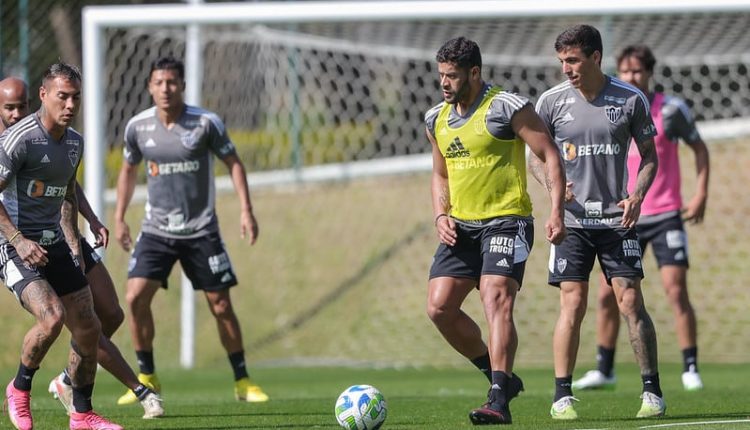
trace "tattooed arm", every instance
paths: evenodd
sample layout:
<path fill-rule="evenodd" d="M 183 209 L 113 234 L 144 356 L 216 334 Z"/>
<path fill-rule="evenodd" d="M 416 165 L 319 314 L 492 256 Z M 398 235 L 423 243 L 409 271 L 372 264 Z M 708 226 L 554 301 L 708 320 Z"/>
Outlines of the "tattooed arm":
<path fill-rule="evenodd" d="M 512 119 L 512 125 L 515 133 L 526 142 L 531 151 L 529 163 L 532 169 L 532 173 L 538 181 L 542 182 L 550 194 L 551 202 L 551 209 L 550 216 L 545 225 L 546 237 L 551 243 L 560 244 L 566 235 L 563 219 L 564 213 L 565 173 L 560 155 L 545 125 L 531 107 L 527 105 L 516 113 Z M 532 165 L 531 157 L 535 160 Z"/>
<path fill-rule="evenodd" d="M 451 208 L 450 199 L 450 192 L 448 178 L 448 173 L 445 159 L 440 151 L 436 141 L 427 129 L 426 134 L 432 146 L 433 169 L 432 171 L 431 188 L 434 224 L 435 224 L 440 242 L 451 246 L 455 245 L 457 236 L 455 225 L 455 221 L 449 216 Z"/>
<path fill-rule="evenodd" d="M 67 185 L 66 193 L 61 208 L 61 212 L 60 225 L 64 236 L 67 243 L 70 248 L 72 253 L 78 261 L 83 271 L 83 263 L 83 259 L 81 258 L 80 239 L 80 235 L 78 227 L 78 200 L 76 194 L 76 187 L 77 183 L 74 175 Z"/>
<path fill-rule="evenodd" d="M 0 201 L 0 231 L 8 242 L 13 246 L 21 259 L 26 263 L 32 266 L 44 266 L 48 262 L 47 255 L 47 251 L 36 242 L 26 239 L 11 219 L 3 203 Z M 0 193 L 7 187 L 8 181 L 0 178 Z"/>
<path fill-rule="evenodd" d="M 641 161 L 636 179 L 636 183 L 634 191 L 626 199 L 619 202 L 618 206 L 624 209 L 622 217 L 622 225 L 628 228 L 634 227 L 640 215 L 640 208 L 645 195 L 652 183 L 656 174 L 658 166 L 658 161 L 653 137 L 637 144 L 641 157 Z"/>

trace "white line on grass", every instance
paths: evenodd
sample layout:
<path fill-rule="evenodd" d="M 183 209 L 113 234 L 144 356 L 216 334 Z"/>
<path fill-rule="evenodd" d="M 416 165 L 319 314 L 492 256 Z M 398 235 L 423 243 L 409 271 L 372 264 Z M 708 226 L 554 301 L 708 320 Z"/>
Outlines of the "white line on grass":
<path fill-rule="evenodd" d="M 741 420 L 734 420 L 712 421 L 686 422 L 678 423 L 674 423 L 654 425 L 645 426 L 639 427 L 640 429 L 659 428 L 673 427 L 682 426 L 694 426 L 703 425 L 718 424 L 741 423 L 750 423 L 750 419 L 743 419 Z"/>

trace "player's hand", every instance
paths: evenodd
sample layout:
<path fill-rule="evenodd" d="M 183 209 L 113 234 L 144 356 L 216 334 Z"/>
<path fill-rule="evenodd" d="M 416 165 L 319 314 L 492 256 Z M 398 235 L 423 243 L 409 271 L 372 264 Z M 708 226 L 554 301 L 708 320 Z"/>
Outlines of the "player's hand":
<path fill-rule="evenodd" d="M 623 209 L 623 213 L 622 218 L 621 225 L 627 228 L 633 228 L 638 220 L 640 215 L 641 201 L 640 199 L 633 195 L 632 195 L 625 199 L 618 202 L 617 206 Z"/>
<path fill-rule="evenodd" d="M 242 239 L 248 238 L 248 242 L 252 245 L 254 245 L 259 235 L 259 227 L 257 221 L 254 216 L 252 212 L 244 211 L 241 214 L 240 222 L 241 236 Z"/>
<path fill-rule="evenodd" d="M 682 211 L 682 216 L 684 221 L 688 221 L 693 224 L 697 224 L 702 223 L 704 218 L 707 198 L 703 196 L 695 195 L 690 201 L 686 207 Z"/>
<path fill-rule="evenodd" d="M 21 237 L 16 240 L 12 244 L 20 258 L 28 265 L 34 267 L 43 267 L 48 263 L 47 250 L 37 243 L 37 242 L 29 240 L 24 237 Z"/>
<path fill-rule="evenodd" d="M 573 190 L 573 187 L 574 183 L 570 181 L 566 183 L 565 198 L 565 203 L 570 202 L 574 200 L 576 196 L 575 195 L 572 190 Z"/>
<path fill-rule="evenodd" d="M 560 245 L 566 237 L 567 233 L 562 216 L 551 216 L 545 224 L 546 240 L 555 245 Z"/>
<path fill-rule="evenodd" d="M 102 224 L 98 218 L 89 222 L 90 230 L 94 236 L 96 240 L 94 247 L 95 249 L 103 246 L 106 250 L 109 242 L 109 230 Z"/>
<path fill-rule="evenodd" d="M 115 222 L 115 235 L 122 248 L 126 251 L 130 251 L 132 244 L 132 240 L 128 224 L 125 221 Z"/>
<path fill-rule="evenodd" d="M 445 244 L 449 246 L 454 246 L 457 241 L 457 235 L 455 221 L 451 217 L 446 215 L 438 217 L 435 223 L 437 231 L 437 235 L 440 242 Z"/>

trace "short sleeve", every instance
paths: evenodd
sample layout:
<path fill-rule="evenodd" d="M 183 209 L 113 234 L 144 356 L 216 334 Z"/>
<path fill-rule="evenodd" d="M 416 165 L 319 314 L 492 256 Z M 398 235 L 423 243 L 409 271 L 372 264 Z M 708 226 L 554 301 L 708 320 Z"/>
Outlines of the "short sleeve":
<path fill-rule="evenodd" d="M 123 153 L 124 158 L 129 164 L 134 165 L 138 164 L 142 160 L 143 156 L 138 144 L 138 138 L 136 128 L 131 120 L 126 127 L 125 133 Z"/>
<path fill-rule="evenodd" d="M 639 144 L 656 136 L 657 132 L 650 113 L 650 106 L 645 96 L 642 92 L 638 91 L 631 99 L 633 105 L 631 123 L 631 134 L 636 142 Z"/>
<path fill-rule="evenodd" d="M 698 131 L 693 117 L 690 112 L 689 108 L 683 100 L 677 98 L 669 97 L 662 108 L 662 115 L 665 134 L 671 139 L 681 139 L 687 143 L 690 144 L 700 141 L 701 137 Z"/>
<path fill-rule="evenodd" d="M 0 135 L 0 180 L 7 181 L 13 177 L 25 161 L 26 155 L 26 145 L 23 139 L 11 140 L 7 138 L 11 136 L 10 135 L 7 130 Z"/>
<path fill-rule="evenodd" d="M 489 108 L 486 119 L 488 131 L 495 137 L 501 139 L 511 139 L 515 138 L 515 133 L 513 130 L 511 122 L 514 115 L 530 103 L 528 99 L 513 93 L 503 91 L 494 96 Z"/>
<path fill-rule="evenodd" d="M 204 116 L 208 121 L 208 132 L 209 139 L 208 144 L 212 152 L 222 159 L 228 156 L 236 154 L 236 150 L 234 145 L 228 135 L 224 124 L 216 114 L 212 113 L 209 113 Z"/>

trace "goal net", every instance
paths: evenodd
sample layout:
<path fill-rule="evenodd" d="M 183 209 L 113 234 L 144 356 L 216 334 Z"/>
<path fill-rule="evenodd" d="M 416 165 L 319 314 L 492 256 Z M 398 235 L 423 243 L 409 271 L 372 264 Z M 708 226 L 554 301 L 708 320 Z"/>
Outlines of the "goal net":
<path fill-rule="evenodd" d="M 465 2 L 489 8 L 485 16 L 437 19 L 429 10 L 447 2 L 421 2 L 425 17 L 368 19 L 379 8 L 396 8 L 416 2 L 361 2 L 361 17 L 327 19 L 313 13 L 312 18 L 240 20 L 200 25 L 200 97 L 202 106 L 220 114 L 249 172 L 262 232 L 260 243 L 250 251 L 233 236 L 236 210 L 231 194 L 219 198 L 219 210 L 228 246 L 244 287 L 235 292 L 250 358 L 259 363 L 377 363 L 385 365 L 450 365 L 464 362 L 440 337 L 425 315 L 426 275 L 436 243 L 432 229 L 429 191 L 430 147 L 424 136 L 423 113 L 441 100 L 434 56 L 441 43 L 460 34 L 477 41 L 483 51 L 483 78 L 533 99 L 562 80 L 552 43 L 561 30 L 576 23 L 591 23 L 601 30 L 605 41 L 604 68 L 612 72 L 616 50 L 630 43 L 646 43 L 658 58 L 654 79 L 657 89 L 687 100 L 712 151 L 714 173 L 707 225 L 691 229 L 693 297 L 700 322 L 700 343 L 703 359 L 738 361 L 750 358 L 750 346 L 732 341 L 732 327 L 750 324 L 746 312 L 732 312 L 728 330 L 726 297 L 739 308 L 750 304 L 734 251 L 747 257 L 748 247 L 738 242 L 750 229 L 736 196 L 743 195 L 738 175 L 747 176 L 750 107 L 750 86 L 748 76 L 750 10 L 687 8 L 654 12 L 640 1 L 645 13 L 601 11 L 594 5 L 587 14 L 558 13 L 545 16 L 534 10 L 506 15 L 499 3 L 514 9 L 525 2 Z M 186 56 L 186 23 L 198 21 L 194 16 L 181 22 L 101 24 L 101 69 L 86 70 L 103 76 L 101 105 L 85 109 L 98 109 L 103 118 L 90 127 L 115 153 L 120 151 L 126 120 L 152 104 L 145 86 L 151 61 L 162 55 Z M 550 336 L 558 306 L 557 292 L 545 285 L 547 246 L 538 235 L 516 311 L 520 334 L 519 363 L 549 363 Z M 668 309 L 649 253 L 645 289 L 660 335 L 660 353 L 667 361 L 680 359 Z M 593 317 L 586 320 L 580 360 L 593 359 Z M 114 249 L 107 258 L 114 276 L 123 279 L 126 259 Z M 539 188 L 530 183 L 538 220 L 546 218 L 546 198 Z M 198 363 L 224 359 L 217 345 L 198 351 Z M 683 156 L 686 195 L 692 195 L 692 155 Z M 467 300 L 466 309 L 480 322 L 485 321 L 475 294 Z M 116 169 L 103 179 L 112 187 Z M 165 318 L 156 327 L 175 327 Z M 206 337 L 215 330 L 206 320 Z M 162 300 L 178 302 L 173 294 Z"/>

